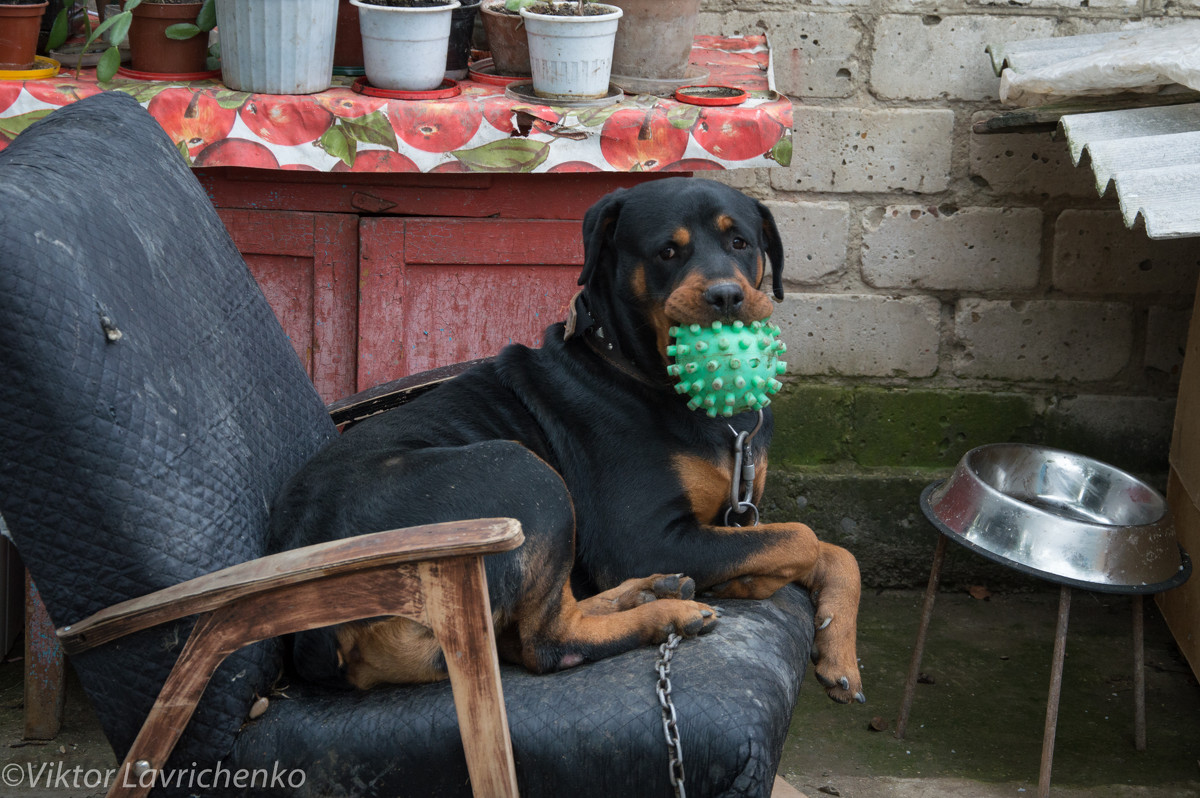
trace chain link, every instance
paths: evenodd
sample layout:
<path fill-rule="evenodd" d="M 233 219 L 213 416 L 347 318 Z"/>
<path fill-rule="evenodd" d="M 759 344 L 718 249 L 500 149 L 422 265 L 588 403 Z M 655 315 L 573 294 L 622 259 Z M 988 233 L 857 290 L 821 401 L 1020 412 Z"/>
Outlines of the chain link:
<path fill-rule="evenodd" d="M 683 754 L 680 740 L 675 708 L 671 697 L 670 664 L 674 653 L 682 639 L 679 635 L 672 633 L 659 649 L 659 657 L 656 665 L 658 676 L 656 690 L 663 717 L 663 728 L 666 742 L 670 753 L 669 776 L 676 798 L 685 798 Z"/>

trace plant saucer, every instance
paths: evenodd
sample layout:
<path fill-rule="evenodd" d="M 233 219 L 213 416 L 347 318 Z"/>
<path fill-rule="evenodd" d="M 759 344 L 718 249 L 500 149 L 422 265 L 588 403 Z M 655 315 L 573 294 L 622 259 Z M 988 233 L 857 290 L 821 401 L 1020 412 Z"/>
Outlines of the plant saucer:
<path fill-rule="evenodd" d="M 443 99 L 456 96 L 461 93 L 461 88 L 456 81 L 446 78 L 439 87 L 431 90 L 415 91 L 395 90 L 373 87 L 364 76 L 355 80 L 351 87 L 353 91 L 367 96 L 390 99 L 409 100 L 424 100 Z"/>
<path fill-rule="evenodd" d="M 12 69 L 0 70 L 0 80 L 25 80 L 51 78 L 58 74 L 61 65 L 58 61 L 40 56 L 35 56 L 35 62 L 30 66 L 23 69 Z"/>

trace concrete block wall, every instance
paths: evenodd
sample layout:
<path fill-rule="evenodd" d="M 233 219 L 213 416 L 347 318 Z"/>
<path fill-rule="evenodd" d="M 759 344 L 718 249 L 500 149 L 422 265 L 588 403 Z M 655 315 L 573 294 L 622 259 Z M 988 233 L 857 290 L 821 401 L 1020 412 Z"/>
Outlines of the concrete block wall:
<path fill-rule="evenodd" d="M 785 240 L 785 301 L 775 310 L 789 348 L 790 384 L 777 403 L 781 428 L 768 509 L 810 522 L 829 540 L 887 542 L 881 563 L 863 563 L 868 584 L 917 584 L 927 576 L 928 554 L 920 545 L 898 547 L 920 556 L 898 557 L 895 536 L 927 534 L 915 502 L 921 486 L 950 468 L 972 446 L 1004 439 L 1045 442 L 1105 459 L 1154 479 L 1164 474 L 1185 335 L 1200 271 L 1200 240 L 1156 241 L 1124 227 L 1113 197 L 1098 197 L 1089 167 L 1074 168 L 1065 143 L 1048 134 L 975 135 L 972 122 L 999 109 L 998 82 L 985 49 L 989 43 L 1127 29 L 1170 17 L 1200 17 L 1200 0 L 810 0 L 704 0 L 701 33 L 769 35 L 777 89 L 794 101 L 793 160 L 789 167 L 732 172 L 719 178 L 763 200 L 774 214 Z M 903 513 L 878 497 L 913 494 Z"/>

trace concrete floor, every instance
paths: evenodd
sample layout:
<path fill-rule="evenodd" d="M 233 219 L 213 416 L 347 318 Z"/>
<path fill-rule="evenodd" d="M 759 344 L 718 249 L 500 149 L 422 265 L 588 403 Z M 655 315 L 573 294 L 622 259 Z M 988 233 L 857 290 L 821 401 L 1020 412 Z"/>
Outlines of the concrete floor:
<path fill-rule="evenodd" d="M 828 700 L 811 679 L 804 684 L 779 774 L 810 798 L 830 795 L 857 798 L 1028 798 L 1035 796 L 1058 596 L 1057 592 L 998 594 L 979 600 L 959 591 L 939 594 L 921 671 L 928 677 L 918 685 L 906 740 L 897 740 L 892 733 L 920 613 L 921 594 L 915 590 L 864 594 L 860 618 L 860 659 L 869 703 L 842 707 Z M 1147 751 L 1134 751 L 1130 610 L 1127 598 L 1075 592 L 1073 599 L 1051 794 L 1065 798 L 1194 798 L 1200 796 L 1200 687 L 1178 653 L 1152 601 L 1146 603 Z M 71 680 L 63 731 L 52 743 L 31 743 L 21 740 L 21 662 L 14 659 L 0 667 L 0 795 L 17 798 L 103 795 L 101 789 L 72 788 L 70 773 L 115 767 L 116 763 L 76 683 Z M 30 775 L 54 776 L 51 786 L 29 784 Z M 8 781 L 13 764 L 19 766 L 20 781 Z"/>

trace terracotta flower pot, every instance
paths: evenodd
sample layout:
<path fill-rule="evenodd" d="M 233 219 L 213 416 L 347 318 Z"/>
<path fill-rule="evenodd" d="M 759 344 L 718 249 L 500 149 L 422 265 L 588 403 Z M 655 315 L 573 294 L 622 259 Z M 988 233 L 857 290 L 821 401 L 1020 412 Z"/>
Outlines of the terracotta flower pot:
<path fill-rule="evenodd" d="M 486 1 L 481 11 L 482 18 L 496 74 L 507 76 L 530 76 L 531 70 L 528 43 L 523 20 L 518 14 L 507 14 L 494 10 L 495 6 L 503 7 L 503 0 L 497 3 Z"/>
<path fill-rule="evenodd" d="M 205 31 L 187 40 L 174 40 L 167 37 L 165 31 L 171 25 L 195 22 L 203 3 L 158 3 L 147 0 L 133 9 L 128 38 L 133 69 L 140 72 L 181 74 L 201 72 L 206 69 L 209 35 Z"/>
<path fill-rule="evenodd" d="M 18 5 L 0 4 L 0 69 L 10 70 L 31 68 L 35 62 L 36 51 L 42 16 L 49 2 L 44 2 L 34 5 L 24 4 Z"/>

